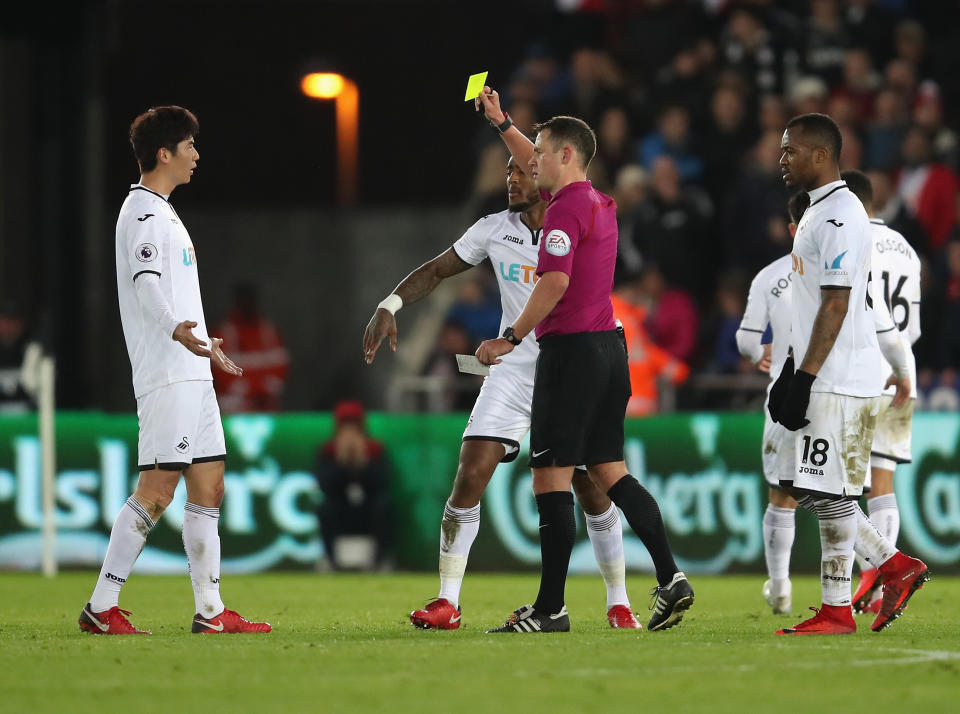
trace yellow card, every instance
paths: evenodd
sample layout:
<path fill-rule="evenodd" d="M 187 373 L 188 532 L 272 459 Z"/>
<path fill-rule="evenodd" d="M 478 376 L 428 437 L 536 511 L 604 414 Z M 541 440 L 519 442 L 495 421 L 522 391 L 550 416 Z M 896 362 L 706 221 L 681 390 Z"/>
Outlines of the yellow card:
<path fill-rule="evenodd" d="M 474 74 L 469 77 L 464 101 L 468 101 L 477 98 L 484 87 L 488 72 L 483 72 L 478 74 Z"/>

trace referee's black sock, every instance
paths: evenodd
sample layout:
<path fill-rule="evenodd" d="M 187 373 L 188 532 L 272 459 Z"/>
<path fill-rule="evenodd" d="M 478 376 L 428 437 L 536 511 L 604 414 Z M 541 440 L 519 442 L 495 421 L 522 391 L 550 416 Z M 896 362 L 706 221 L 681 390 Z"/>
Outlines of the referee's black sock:
<path fill-rule="evenodd" d="M 623 512 L 630 526 L 643 543 L 650 554 L 656 569 L 657 580 L 660 585 L 668 585 L 678 570 L 671 551 L 659 507 L 652 495 L 631 474 L 627 474 L 610 488 L 607 493 L 610 498 Z"/>
<path fill-rule="evenodd" d="M 576 528 L 572 493 L 568 491 L 556 491 L 535 495 L 540 518 L 540 533 L 542 565 L 540 590 L 533 607 L 540 613 L 555 614 L 563 608 L 565 601 L 565 583 L 570 559 L 575 540 Z"/>

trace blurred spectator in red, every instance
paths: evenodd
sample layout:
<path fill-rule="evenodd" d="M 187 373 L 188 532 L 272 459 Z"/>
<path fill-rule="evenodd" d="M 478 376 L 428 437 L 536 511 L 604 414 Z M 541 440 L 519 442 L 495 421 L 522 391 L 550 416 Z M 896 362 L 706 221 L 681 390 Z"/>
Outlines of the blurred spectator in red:
<path fill-rule="evenodd" d="M 228 413 L 267 411 L 279 411 L 282 394 L 288 375 L 289 357 L 280 332 L 272 322 L 261 313 L 256 286 L 243 282 L 234 287 L 234 304 L 225 321 L 219 325 L 215 334 L 223 339 L 222 349 L 243 369 L 243 376 L 234 376 L 222 371 L 214 371 L 215 385 L 221 410 Z"/>
<path fill-rule="evenodd" d="M 918 126 L 912 126 L 906 133 L 902 147 L 903 168 L 899 176 L 898 193 L 908 209 L 924 227 L 929 237 L 930 251 L 940 251 L 957 220 L 956 195 L 959 186 L 957 175 L 945 165 L 934 160 L 930 139 L 925 130 Z"/>
<path fill-rule="evenodd" d="M 703 161 L 696 151 L 694 136 L 691 129 L 689 112 L 681 105 L 671 105 L 664 108 L 660 114 L 657 124 L 657 129 L 646 136 L 640 143 L 638 153 L 638 161 L 647 171 L 654 171 L 654 164 L 660 157 L 669 157 L 677 168 L 681 179 L 686 182 L 699 180 L 703 172 Z"/>
<path fill-rule="evenodd" d="M 898 93 L 891 89 L 884 89 L 876 95 L 872 120 L 865 127 L 865 148 L 864 165 L 869 169 L 888 171 L 899 166 L 901 148 L 908 121 Z"/>
<path fill-rule="evenodd" d="M 699 316 L 693 300 L 687 292 L 669 286 L 656 264 L 648 263 L 641 272 L 637 289 L 637 304 L 644 308 L 647 316 L 644 324 L 651 339 L 675 358 L 685 363 L 689 364 L 695 356 L 699 323 Z"/>
<path fill-rule="evenodd" d="M 936 160 L 943 163 L 953 170 L 957 171 L 958 153 L 958 134 L 944 124 L 943 105 L 939 86 L 931 80 L 926 80 L 919 85 L 913 107 L 913 119 L 915 124 L 923 128 L 931 139 L 933 154 Z"/>
<path fill-rule="evenodd" d="M 358 401 L 341 401 L 334 409 L 335 426 L 332 438 L 321 446 L 317 455 L 316 476 L 323 498 L 318 510 L 319 526 L 328 561 L 335 570 L 345 565 L 340 560 L 343 550 L 338 544 L 342 536 L 369 536 L 375 543 L 375 562 L 382 565 L 388 554 L 391 540 L 390 497 L 389 489 L 391 469 L 381 443 L 367 436 L 364 406 Z"/>
<path fill-rule="evenodd" d="M 634 278 L 616 283 L 611 299 L 615 318 L 619 320 L 623 328 L 627 347 L 631 389 L 631 395 L 626 411 L 627 416 L 644 416 L 658 412 L 659 407 L 658 380 L 665 379 L 676 385 L 682 384 L 689 376 L 689 368 L 651 340 L 644 325 L 646 318 L 646 311 L 639 303 L 641 295 L 638 279 Z"/>

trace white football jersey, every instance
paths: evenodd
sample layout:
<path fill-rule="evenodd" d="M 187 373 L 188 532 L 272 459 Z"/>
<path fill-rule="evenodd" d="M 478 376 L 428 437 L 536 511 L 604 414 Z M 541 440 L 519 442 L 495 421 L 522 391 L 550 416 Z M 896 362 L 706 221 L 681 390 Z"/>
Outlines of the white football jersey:
<path fill-rule="evenodd" d="M 915 251 L 901 234 L 885 225 L 881 219 L 870 219 L 872 251 L 872 290 L 875 311 L 888 313 L 887 325 L 883 328 L 878 325 L 878 330 L 893 328 L 899 330 L 910 372 L 912 398 L 917 398 L 916 377 L 916 363 L 911 347 L 921 335 L 920 316 L 920 261 Z M 890 364 L 881 356 L 881 387 L 892 371 Z M 891 387 L 883 393 L 895 395 L 895 388 Z"/>
<path fill-rule="evenodd" d="M 792 282 L 792 256 L 788 254 L 774 261 L 765 267 L 756 275 L 751 283 L 744 315 L 738 330 L 763 334 L 769 324 L 772 334 L 771 359 L 770 375 L 772 379 L 778 377 L 785 362 L 790 344 L 791 324 L 791 309 L 790 290 Z"/>
<path fill-rule="evenodd" d="M 453 249 L 461 259 L 472 265 L 477 265 L 489 257 L 497 279 L 501 298 L 502 314 L 500 333 L 507 326 L 512 325 L 522 312 L 537 280 L 536 271 L 542 230 L 531 230 L 521 221 L 521 213 L 505 211 L 483 217 L 473 225 L 453 244 Z M 502 365 L 532 371 L 540 349 L 532 332 L 510 353 L 502 357 Z"/>
<path fill-rule="evenodd" d="M 838 335 L 812 386 L 812 391 L 859 397 L 875 397 L 881 393 L 881 357 L 871 303 L 868 299 L 868 279 L 871 268 L 871 226 L 863 205 L 842 181 L 835 181 L 810 192 L 811 205 L 805 212 L 798 226 L 793 245 L 792 316 L 791 342 L 797 368 L 801 365 L 810 342 L 813 325 L 821 303 L 821 287 L 850 288 L 849 301 L 846 315 Z"/>
<path fill-rule="evenodd" d="M 171 337 L 139 304 L 134 282 L 146 272 L 159 275 L 160 289 L 175 317 L 180 321 L 191 320 L 198 324 L 191 332 L 200 339 L 210 343 L 202 307 L 195 251 L 188 233 L 167 198 L 137 183 L 131 189 L 120 211 L 116 228 L 116 260 L 118 297 L 122 326 L 132 368 L 134 392 L 137 398 L 160 387 L 177 382 L 195 380 L 212 380 L 210 360 L 193 354 Z"/>

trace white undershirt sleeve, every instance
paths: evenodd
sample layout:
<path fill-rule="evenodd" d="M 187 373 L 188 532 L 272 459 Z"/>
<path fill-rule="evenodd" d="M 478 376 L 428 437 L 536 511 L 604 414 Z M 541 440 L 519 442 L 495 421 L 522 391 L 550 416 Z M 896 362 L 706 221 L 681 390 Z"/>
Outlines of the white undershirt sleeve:
<path fill-rule="evenodd" d="M 891 365 L 894 374 L 899 378 L 910 377 L 910 371 L 903 341 L 900 336 L 900 332 L 896 328 L 877 333 L 877 339 L 882 353 L 887 362 Z"/>
<path fill-rule="evenodd" d="M 759 362 L 763 357 L 762 337 L 769 321 L 769 312 L 764 293 L 764 287 L 758 273 L 751 283 L 744 315 L 736 335 L 736 341 L 740 354 L 755 364 Z"/>
<path fill-rule="evenodd" d="M 160 288 L 160 276 L 152 272 L 140 272 L 135 280 L 135 288 L 138 301 L 148 315 L 158 323 L 166 334 L 172 338 L 174 330 L 181 322 L 172 312 L 169 305 Z"/>

